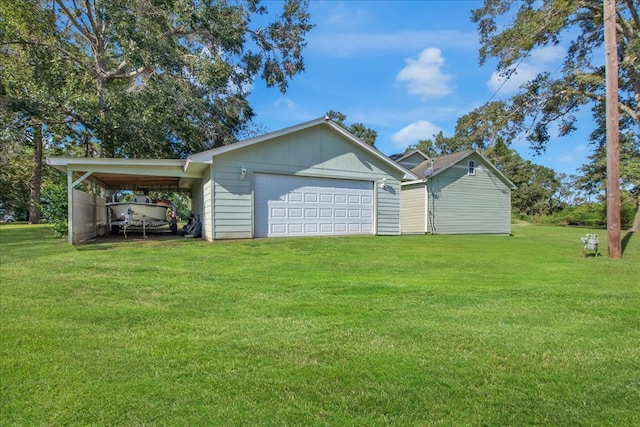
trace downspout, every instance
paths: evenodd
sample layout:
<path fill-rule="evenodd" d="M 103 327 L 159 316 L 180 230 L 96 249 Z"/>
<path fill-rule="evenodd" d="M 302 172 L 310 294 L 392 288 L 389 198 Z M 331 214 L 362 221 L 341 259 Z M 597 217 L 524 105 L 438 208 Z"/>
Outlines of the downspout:
<path fill-rule="evenodd" d="M 425 177 L 424 179 L 425 197 L 426 206 L 425 207 L 425 215 L 424 226 L 425 234 L 427 234 L 429 230 L 429 211 L 430 213 L 429 203 L 430 199 L 429 194 L 428 183 L 429 177 Z"/>
<path fill-rule="evenodd" d="M 429 180 L 432 178 L 434 170 L 434 160 L 430 158 L 430 173 L 424 178 L 426 197 L 426 205 L 425 228 L 425 233 L 431 232 L 431 234 L 435 234 L 433 231 L 433 221 L 429 219 L 432 218 L 432 209 L 430 208 L 429 201 L 432 200 L 433 207 L 435 207 L 435 197 L 432 197 L 433 195 L 432 191 L 429 190 Z"/>

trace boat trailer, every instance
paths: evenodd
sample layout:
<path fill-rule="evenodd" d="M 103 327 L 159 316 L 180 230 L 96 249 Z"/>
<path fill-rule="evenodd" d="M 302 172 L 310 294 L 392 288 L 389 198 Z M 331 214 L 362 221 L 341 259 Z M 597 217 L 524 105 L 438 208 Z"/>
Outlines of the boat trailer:
<path fill-rule="evenodd" d="M 146 215 L 142 215 L 142 220 L 134 220 L 133 215 L 134 211 L 132 209 L 128 209 L 126 218 L 123 220 L 113 220 L 110 222 L 111 226 L 112 234 L 117 235 L 121 229 L 122 230 L 125 238 L 127 238 L 127 230 L 142 230 L 143 234 L 143 238 L 147 239 L 146 232 L 147 229 L 156 229 L 168 225 L 172 234 L 177 234 L 178 227 L 177 223 L 177 219 L 175 215 L 172 216 L 170 220 L 161 221 L 155 220 L 147 220 Z"/>

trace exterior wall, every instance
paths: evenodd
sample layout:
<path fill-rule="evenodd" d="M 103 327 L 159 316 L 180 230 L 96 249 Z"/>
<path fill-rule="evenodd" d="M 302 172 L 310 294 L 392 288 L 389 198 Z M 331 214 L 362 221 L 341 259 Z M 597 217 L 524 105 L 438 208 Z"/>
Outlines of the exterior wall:
<path fill-rule="evenodd" d="M 401 199 L 401 220 L 402 234 L 423 234 L 427 231 L 425 230 L 426 202 L 426 192 L 425 183 L 419 183 L 402 186 Z"/>
<path fill-rule="evenodd" d="M 210 179 L 208 178 L 209 172 L 208 169 L 204 178 L 194 183 L 191 192 L 192 213 L 197 217 L 199 214 L 202 226 L 202 235 L 204 239 L 209 238 L 211 230 L 210 209 L 204 209 L 207 204 L 203 201 L 207 200 L 205 197 L 205 186 L 203 182 L 210 183 Z M 207 213 L 209 217 L 205 218 L 205 210 Z M 209 184 L 206 188 L 210 188 Z"/>
<path fill-rule="evenodd" d="M 376 194 L 377 234 L 380 235 L 397 235 L 401 234 L 400 225 L 400 181 L 396 180 L 391 181 L 387 180 L 387 183 L 384 189 L 379 186 L 374 184 L 374 191 Z"/>
<path fill-rule="evenodd" d="M 72 244 L 77 244 L 106 233 L 107 225 L 107 209 L 105 205 L 106 201 L 104 198 L 75 189 L 73 189 L 73 218 L 72 222 L 73 226 L 73 239 Z"/>
<path fill-rule="evenodd" d="M 435 234 L 474 234 L 478 233 L 495 234 L 509 234 L 511 230 L 510 224 L 511 218 L 511 192 L 509 187 L 502 181 L 496 177 L 479 156 L 472 155 L 428 180 L 427 187 L 429 196 L 428 219 L 428 232 Z M 475 175 L 468 175 L 468 160 L 475 160 L 476 170 Z"/>
<path fill-rule="evenodd" d="M 202 184 L 203 188 L 202 217 L 202 228 L 203 237 L 208 240 L 214 239 L 214 234 L 213 227 L 214 219 L 212 202 L 214 189 L 212 178 L 212 167 L 207 172 L 206 178 L 204 179 Z"/>
<path fill-rule="evenodd" d="M 375 181 L 376 197 L 376 234 L 400 234 L 400 216 L 399 205 L 401 172 L 366 152 L 357 148 L 354 144 L 335 132 L 322 126 L 318 126 L 282 136 L 250 146 L 215 156 L 212 170 L 213 188 L 212 204 L 213 210 L 213 226 L 212 235 L 214 239 L 238 238 L 253 238 L 253 193 L 254 173 L 283 174 L 327 178 L 349 179 Z M 385 189 L 380 188 L 380 182 L 385 177 L 387 181 Z M 243 180 L 241 172 L 244 167 L 246 174 Z"/>

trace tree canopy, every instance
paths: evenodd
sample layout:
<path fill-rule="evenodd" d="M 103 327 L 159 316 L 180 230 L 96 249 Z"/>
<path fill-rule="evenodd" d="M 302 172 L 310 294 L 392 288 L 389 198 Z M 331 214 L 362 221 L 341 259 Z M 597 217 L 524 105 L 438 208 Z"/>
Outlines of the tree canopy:
<path fill-rule="evenodd" d="M 352 134 L 366 143 L 374 148 L 377 137 L 377 132 L 370 128 L 359 122 L 349 125 L 345 124 L 347 117 L 345 114 L 331 110 L 326 113 L 326 116 L 339 125 L 344 128 Z"/>
<path fill-rule="evenodd" d="M 480 57 L 481 64 L 492 58 L 497 59 L 497 70 L 505 79 L 517 72 L 519 64 L 529 56 L 533 49 L 564 43 L 568 48 L 561 70 L 557 73 L 543 72 L 522 86 L 521 91 L 504 106 L 504 126 L 511 128 L 511 134 L 525 135 L 534 149 L 543 151 L 550 138 L 550 127 L 552 123 L 557 124 L 561 137 L 575 130 L 576 114 L 579 108 L 587 104 L 599 104 L 605 101 L 605 84 L 602 48 L 604 43 L 603 26 L 603 9 L 601 0 L 525 0 L 516 2 L 508 0 L 485 0 L 484 6 L 472 12 L 472 20 L 477 24 L 481 42 Z M 635 123 L 635 133 L 640 134 L 640 19 L 637 0 L 617 0 L 617 38 L 619 57 L 619 69 L 620 111 Z"/>
<path fill-rule="evenodd" d="M 256 79 L 261 78 L 271 87 L 286 91 L 290 79 L 305 69 L 302 55 L 307 32 L 312 28 L 307 11 L 308 0 L 284 0 L 279 14 L 274 15 L 258 0 L 71 0 L 3 0 L 0 4 L 0 127 L 0 151 L 4 157 L 0 196 L 7 205 L 22 209 L 24 204 L 17 194 L 25 190 L 9 182 L 17 176 L 8 176 L 6 171 L 14 171 L 30 181 L 30 221 L 37 222 L 42 177 L 46 175 L 42 165 L 43 152 L 68 155 L 143 158 L 147 157 L 182 158 L 192 153 L 231 143 L 252 133 L 253 112 L 247 98 Z M 29 166 L 20 168 L 16 161 Z"/>
<path fill-rule="evenodd" d="M 290 78 L 304 70 L 302 51 L 305 45 L 305 34 L 311 29 L 306 0 L 285 0 L 281 14 L 271 19 L 266 8 L 257 0 L 232 2 L 211 0 L 91 0 L 81 1 L 3 0 L 1 8 L 1 34 L 3 114 L 12 114 L 8 122 L 18 126 L 18 118 L 38 119 L 57 135 L 56 141 L 84 144 L 85 154 L 113 157 L 185 156 L 192 152 L 230 143 L 249 127 L 254 113 L 246 100 L 251 87 L 257 77 L 285 92 Z"/>

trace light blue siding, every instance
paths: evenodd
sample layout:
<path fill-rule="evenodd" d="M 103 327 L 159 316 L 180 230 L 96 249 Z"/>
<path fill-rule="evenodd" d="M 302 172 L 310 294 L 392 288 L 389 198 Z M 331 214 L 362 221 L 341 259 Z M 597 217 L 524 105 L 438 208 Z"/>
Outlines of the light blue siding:
<path fill-rule="evenodd" d="M 349 179 L 373 182 L 376 195 L 376 234 L 400 234 L 400 183 L 403 173 L 384 162 L 332 130 L 323 126 L 317 126 L 288 134 L 266 141 L 217 155 L 213 160 L 211 202 L 213 218 L 211 235 L 214 239 L 237 238 L 251 238 L 254 234 L 253 186 L 255 173 L 293 175 L 326 178 Z M 379 182 L 386 178 L 386 188 L 382 189 Z M 247 171 L 246 178 L 242 179 L 241 172 L 243 168 Z"/>
<path fill-rule="evenodd" d="M 472 155 L 431 178 L 427 182 L 428 200 L 428 232 L 435 234 L 473 234 L 477 233 L 498 234 L 510 234 L 511 206 L 511 190 L 503 181 L 499 179 L 479 156 Z M 468 160 L 475 161 L 475 175 L 468 175 Z"/>

